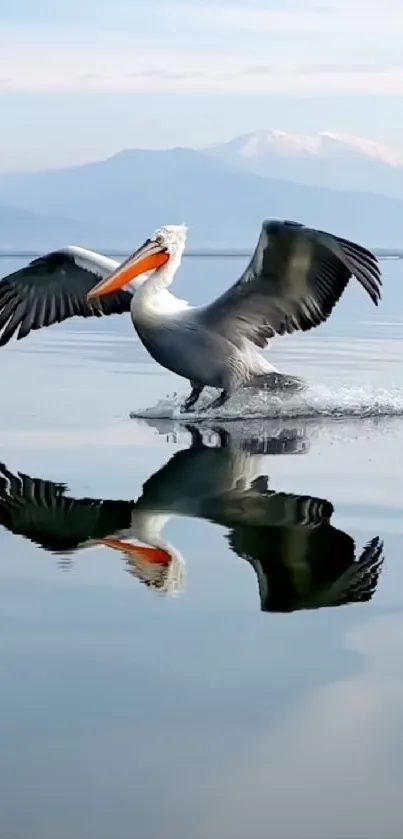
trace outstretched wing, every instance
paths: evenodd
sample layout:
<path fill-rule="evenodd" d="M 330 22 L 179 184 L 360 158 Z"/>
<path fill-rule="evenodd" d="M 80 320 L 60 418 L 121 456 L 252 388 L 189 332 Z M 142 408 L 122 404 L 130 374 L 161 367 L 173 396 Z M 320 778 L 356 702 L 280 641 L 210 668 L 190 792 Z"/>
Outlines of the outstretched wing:
<path fill-rule="evenodd" d="M 87 294 L 96 283 L 110 274 L 119 265 L 116 261 L 91 251 L 71 246 L 50 253 L 33 260 L 25 267 L 7 276 L 0 281 L 0 346 L 7 344 L 18 328 L 17 340 L 26 337 L 30 331 L 54 324 L 75 316 L 87 317 L 117 314 L 130 311 L 131 293 L 124 290 L 87 302 Z"/>
<path fill-rule="evenodd" d="M 67 489 L 65 485 L 31 477 L 22 473 L 13 474 L 4 464 L 0 464 L 0 524 L 13 533 L 25 537 L 48 551 L 59 552 L 73 550 L 88 540 L 105 538 L 130 526 L 133 503 L 129 501 L 100 500 L 88 498 L 78 499 L 70 498 L 65 494 Z"/>
<path fill-rule="evenodd" d="M 377 259 L 373 253 L 357 244 L 325 232 L 306 227 L 296 222 L 268 220 L 263 223 L 258 243 L 248 266 L 238 281 L 211 304 L 201 309 L 200 318 L 206 325 L 233 340 L 242 335 L 262 348 L 276 334 L 292 333 L 297 330 L 306 331 L 327 320 L 353 274 L 377 306 L 381 293 L 382 279 Z"/>

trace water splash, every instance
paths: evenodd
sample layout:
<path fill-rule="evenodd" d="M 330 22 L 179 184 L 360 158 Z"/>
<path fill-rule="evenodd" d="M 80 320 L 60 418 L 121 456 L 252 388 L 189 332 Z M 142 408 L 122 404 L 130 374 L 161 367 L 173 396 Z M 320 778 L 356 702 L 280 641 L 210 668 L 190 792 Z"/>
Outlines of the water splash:
<path fill-rule="evenodd" d="M 344 386 L 333 388 L 323 385 L 310 385 L 302 392 L 291 395 L 276 395 L 262 391 L 240 391 L 219 409 L 209 410 L 207 406 L 217 392 L 203 393 L 195 410 L 186 414 L 180 412 L 185 397 L 176 393 L 159 401 L 155 406 L 132 412 L 129 417 L 139 419 L 163 419 L 196 421 L 200 422 L 213 419 L 231 421 L 262 419 L 320 418 L 367 417 L 394 417 L 403 416 L 403 389 L 398 387 L 383 389 L 367 386 Z"/>

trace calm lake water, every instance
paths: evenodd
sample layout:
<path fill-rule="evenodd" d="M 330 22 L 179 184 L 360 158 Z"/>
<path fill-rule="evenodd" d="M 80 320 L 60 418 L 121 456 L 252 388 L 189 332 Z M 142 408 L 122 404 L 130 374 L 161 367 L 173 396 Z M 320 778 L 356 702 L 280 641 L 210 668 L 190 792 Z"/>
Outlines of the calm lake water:
<path fill-rule="evenodd" d="M 188 385 L 152 363 L 135 337 L 129 317 L 74 322 L 46 329 L 0 350 L 2 405 L 0 416 L 0 743 L 0 839 L 331 839 L 401 839 L 403 825 L 403 263 L 384 263 L 384 303 L 376 310 L 359 287 L 351 285 L 329 323 L 308 334 L 277 339 L 270 356 L 279 368 L 305 377 L 311 385 L 308 395 L 284 404 L 250 397 L 235 409 L 242 422 L 210 418 L 191 430 L 170 419 Z M 196 302 L 211 298 L 240 274 L 242 259 L 185 259 L 174 290 Z M 18 267 L 22 260 L 0 260 L 0 276 Z M 135 544 L 157 548 L 135 553 Z"/>

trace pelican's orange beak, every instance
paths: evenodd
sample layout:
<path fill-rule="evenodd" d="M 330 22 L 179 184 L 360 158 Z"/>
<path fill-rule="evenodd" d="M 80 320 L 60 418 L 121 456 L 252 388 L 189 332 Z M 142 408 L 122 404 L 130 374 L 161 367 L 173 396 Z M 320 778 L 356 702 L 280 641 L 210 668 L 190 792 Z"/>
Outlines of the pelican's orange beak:
<path fill-rule="evenodd" d="M 121 289 L 140 275 L 158 268 L 164 265 L 169 259 L 169 254 L 167 250 L 164 246 L 153 240 L 148 239 L 143 245 L 132 254 L 113 272 L 107 278 L 102 280 L 91 289 L 87 295 L 88 300 L 101 297 Z"/>
<path fill-rule="evenodd" d="M 169 553 L 163 549 L 138 545 L 133 545 L 132 543 L 116 538 L 106 538 L 102 539 L 96 540 L 97 543 L 123 552 L 147 561 L 149 563 L 161 565 L 168 565 L 171 563 L 172 559 Z"/>

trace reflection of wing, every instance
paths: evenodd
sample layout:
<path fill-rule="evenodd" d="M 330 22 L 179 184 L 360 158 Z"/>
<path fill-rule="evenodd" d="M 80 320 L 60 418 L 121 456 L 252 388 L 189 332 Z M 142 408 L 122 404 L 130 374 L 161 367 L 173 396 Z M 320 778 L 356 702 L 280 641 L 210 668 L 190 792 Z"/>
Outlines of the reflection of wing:
<path fill-rule="evenodd" d="M 324 592 L 324 605 L 335 606 L 355 602 L 366 602 L 372 599 L 377 587 L 384 560 L 383 551 L 383 543 L 378 537 L 371 540 L 364 549 L 358 561 L 354 561 L 346 571 Z"/>
<path fill-rule="evenodd" d="M 65 493 L 67 489 L 65 485 L 33 478 L 22 473 L 12 474 L 4 465 L 0 463 L 0 523 L 13 533 L 24 536 L 47 550 L 57 552 L 72 550 L 87 540 L 98 539 L 129 527 L 133 503 L 127 501 L 99 500 L 87 498 L 77 500 L 66 497 Z"/>
<path fill-rule="evenodd" d="M 202 508 L 202 517 L 233 530 L 237 533 L 243 533 L 244 539 L 249 532 L 253 541 L 253 533 L 259 538 L 260 531 L 264 535 L 270 527 L 282 528 L 287 532 L 293 533 L 293 528 L 302 528 L 304 532 L 330 520 L 333 510 L 332 504 L 326 500 L 309 496 L 302 496 L 285 493 L 278 493 L 268 488 L 267 479 L 262 476 L 255 479 L 247 490 L 237 488 L 218 497 L 213 497 L 205 501 Z M 241 525 L 245 525 L 245 529 L 241 531 Z"/>
<path fill-rule="evenodd" d="M 322 520 L 319 499 L 311 499 L 315 507 L 310 508 L 309 499 L 301 499 L 297 496 L 288 496 L 289 520 L 288 524 L 279 521 L 277 525 L 268 520 L 266 526 L 235 525 L 231 530 L 228 537 L 231 548 L 239 555 L 250 562 L 257 574 L 262 611 L 290 611 L 340 605 L 370 600 L 376 590 L 384 559 L 382 541 L 377 537 L 369 543 L 357 561 L 355 555 L 355 542 L 349 535 L 332 526 L 327 517 L 327 502 L 323 502 L 325 515 Z M 298 510 L 302 501 L 308 516 L 299 520 Z"/>

